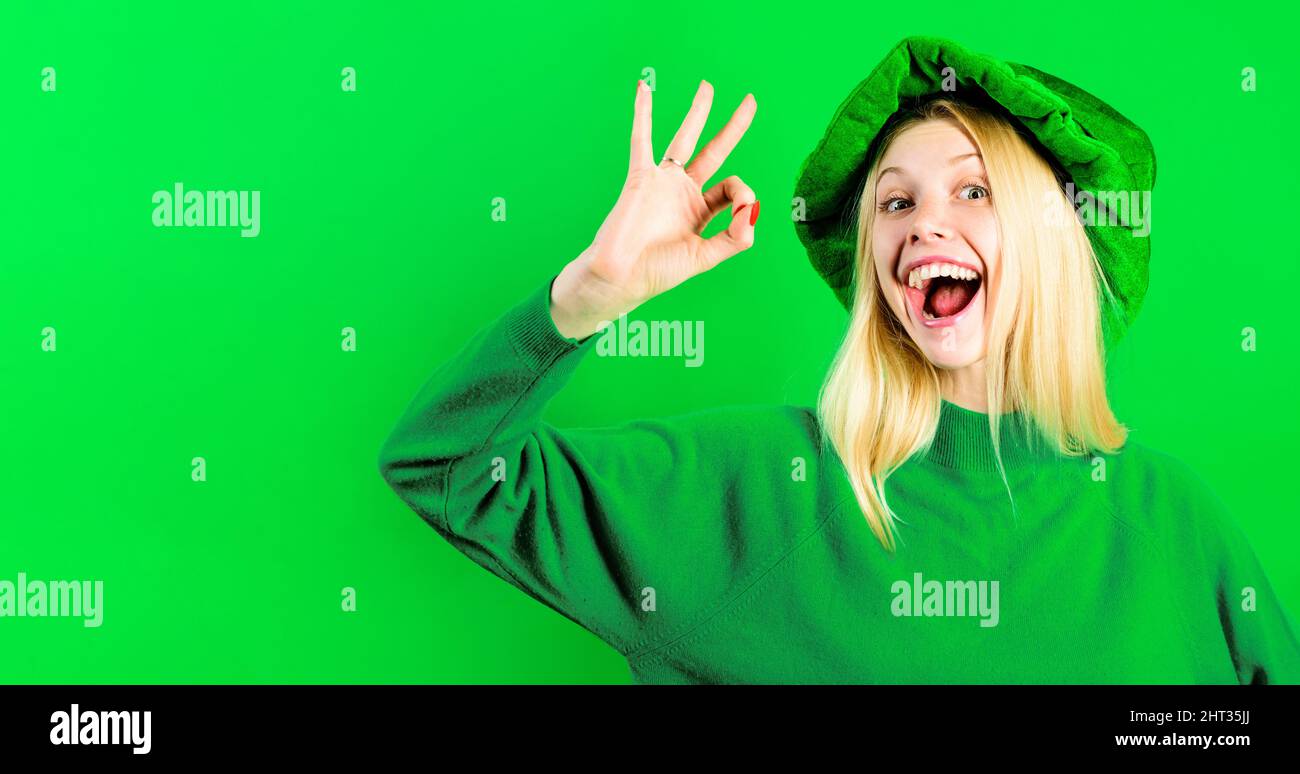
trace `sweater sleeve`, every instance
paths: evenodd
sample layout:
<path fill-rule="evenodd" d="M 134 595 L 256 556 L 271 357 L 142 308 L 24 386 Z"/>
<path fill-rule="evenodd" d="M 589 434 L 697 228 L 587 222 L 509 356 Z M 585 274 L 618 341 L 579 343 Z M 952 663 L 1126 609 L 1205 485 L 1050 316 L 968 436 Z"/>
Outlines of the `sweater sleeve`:
<path fill-rule="evenodd" d="M 1294 620 L 1278 598 L 1243 530 L 1222 510 L 1220 557 L 1217 598 L 1225 636 L 1240 684 L 1270 683 L 1300 684 L 1300 645 Z"/>
<path fill-rule="evenodd" d="M 1246 535 L 1224 501 L 1199 475 L 1191 485 L 1197 490 L 1207 529 L 1203 533 L 1203 555 L 1209 559 L 1222 632 L 1240 684 L 1262 684 L 1273 683 L 1300 684 L 1300 645 L 1294 620 L 1279 599 Z"/>
<path fill-rule="evenodd" d="M 730 454 L 739 461 L 751 455 L 735 451 L 746 426 L 718 409 L 660 419 L 643 419 L 615 427 L 557 429 L 542 420 L 543 411 L 599 337 L 596 333 L 580 341 L 561 336 L 549 310 L 552 278 L 475 335 L 427 379 L 387 439 L 378 457 L 380 473 L 393 490 L 447 541 L 482 567 L 582 626 L 630 658 L 669 639 L 719 609 L 734 590 L 777 560 L 784 539 L 757 545 L 739 542 L 735 497 L 717 458 Z"/>

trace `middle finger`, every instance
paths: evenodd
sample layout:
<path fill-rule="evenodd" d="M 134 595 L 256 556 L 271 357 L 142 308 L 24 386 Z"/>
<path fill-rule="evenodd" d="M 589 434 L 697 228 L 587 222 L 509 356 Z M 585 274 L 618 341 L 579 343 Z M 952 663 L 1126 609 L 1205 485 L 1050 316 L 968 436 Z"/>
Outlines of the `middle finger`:
<path fill-rule="evenodd" d="M 751 93 L 746 95 L 727 123 L 690 164 L 685 171 L 702 187 L 716 173 L 749 127 L 756 112 L 756 101 Z"/>

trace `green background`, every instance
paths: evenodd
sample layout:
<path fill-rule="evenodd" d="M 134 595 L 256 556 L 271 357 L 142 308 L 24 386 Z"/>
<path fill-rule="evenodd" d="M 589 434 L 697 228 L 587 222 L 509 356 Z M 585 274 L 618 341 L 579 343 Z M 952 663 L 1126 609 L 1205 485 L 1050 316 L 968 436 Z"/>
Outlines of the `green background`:
<path fill-rule="evenodd" d="M 1245 529 L 1283 602 L 1300 614 L 1300 527 L 1295 490 L 1297 331 L 1285 288 L 1297 271 L 1294 20 L 1278 3 L 1235 8 L 1182 2 L 1173 10 L 1003 3 L 919 15 L 919 7 L 769 3 L 706 6 L 677 2 L 555 10 L 525 3 L 415 5 L 229 3 L 5 4 L 0 24 L 3 257 L 0 266 L 0 348 L 4 390 L 0 578 L 104 580 L 104 626 L 85 629 L 79 619 L 0 619 L 0 682 L 630 682 L 626 662 L 593 635 L 500 581 L 448 546 L 386 487 L 375 466 L 379 447 L 419 385 L 475 332 L 563 267 L 587 245 L 623 184 L 636 79 L 654 67 L 655 154 L 662 154 L 704 77 L 716 95 L 701 147 L 750 90 L 760 106 L 752 128 L 718 175 L 740 174 L 764 203 L 755 248 L 636 310 L 633 319 L 707 320 L 706 365 L 690 369 L 674 358 L 589 358 L 547 412 L 556 426 L 607 424 L 731 403 L 813 403 L 846 317 L 809 267 L 786 214 L 796 172 L 843 98 L 902 36 L 929 33 L 1050 72 L 1098 94 L 1149 132 L 1157 152 L 1151 289 L 1137 325 L 1112 358 L 1109 389 L 1134 439 L 1188 461 L 1221 494 Z M 178 181 L 193 189 L 260 189 L 262 235 L 240 239 L 236 229 L 153 228 L 151 194 Z M 207 482 L 191 482 L 191 457 L 207 457 Z M 357 68 L 357 93 L 340 90 L 341 67 Z M 342 587 L 357 588 L 358 612 L 340 611 Z M 1242 327 L 1258 330 L 1258 352 L 1241 351 Z M 58 352 L 40 350 L 43 327 L 57 328 Z M 44 66 L 57 68 L 57 92 L 39 90 Z M 1241 91 L 1244 66 L 1257 68 L 1258 92 Z M 357 329 L 357 352 L 341 351 L 342 327 Z M 506 198 L 507 221 L 491 220 L 493 197 Z"/>

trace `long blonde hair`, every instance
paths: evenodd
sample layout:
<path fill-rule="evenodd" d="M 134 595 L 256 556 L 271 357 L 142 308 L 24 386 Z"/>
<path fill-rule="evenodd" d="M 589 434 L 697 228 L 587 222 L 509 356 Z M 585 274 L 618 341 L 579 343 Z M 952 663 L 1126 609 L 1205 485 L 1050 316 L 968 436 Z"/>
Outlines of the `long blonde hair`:
<path fill-rule="evenodd" d="M 968 134 L 983 157 L 999 232 L 1001 279 L 996 298 L 985 295 L 993 310 L 985 359 L 991 438 L 999 471 L 1010 495 L 1001 455 L 999 406 L 1023 413 L 1031 428 L 1062 455 L 1113 454 L 1124 445 L 1128 432 L 1111 411 L 1105 389 L 1105 350 L 1100 323 L 1099 288 L 1113 300 L 1089 240 L 1052 166 L 1006 118 L 973 105 L 949 99 L 934 99 L 911 111 L 883 134 L 864 180 L 859 202 L 854 297 L 848 329 L 820 393 L 818 409 L 823 440 L 832 443 L 840 456 L 868 524 L 884 548 L 893 553 L 897 517 L 886 501 L 885 480 L 913 455 L 930 449 L 942 411 L 940 373 L 908 334 L 887 303 L 877 277 L 871 246 L 878 164 L 894 137 L 913 124 L 935 119 L 953 122 Z"/>

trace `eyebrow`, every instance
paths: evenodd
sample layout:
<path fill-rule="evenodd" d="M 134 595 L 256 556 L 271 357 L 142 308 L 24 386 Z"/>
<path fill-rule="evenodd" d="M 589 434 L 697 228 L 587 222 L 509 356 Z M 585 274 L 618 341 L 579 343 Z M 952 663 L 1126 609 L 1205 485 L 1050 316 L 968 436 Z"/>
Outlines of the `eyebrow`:
<path fill-rule="evenodd" d="M 982 159 L 981 155 L 977 152 L 962 154 L 952 157 L 946 166 L 951 166 L 962 160 L 972 157 L 977 157 Z M 897 174 L 902 172 L 900 167 L 891 166 L 881 171 L 877 177 L 878 180 L 887 174 L 892 172 Z"/>

